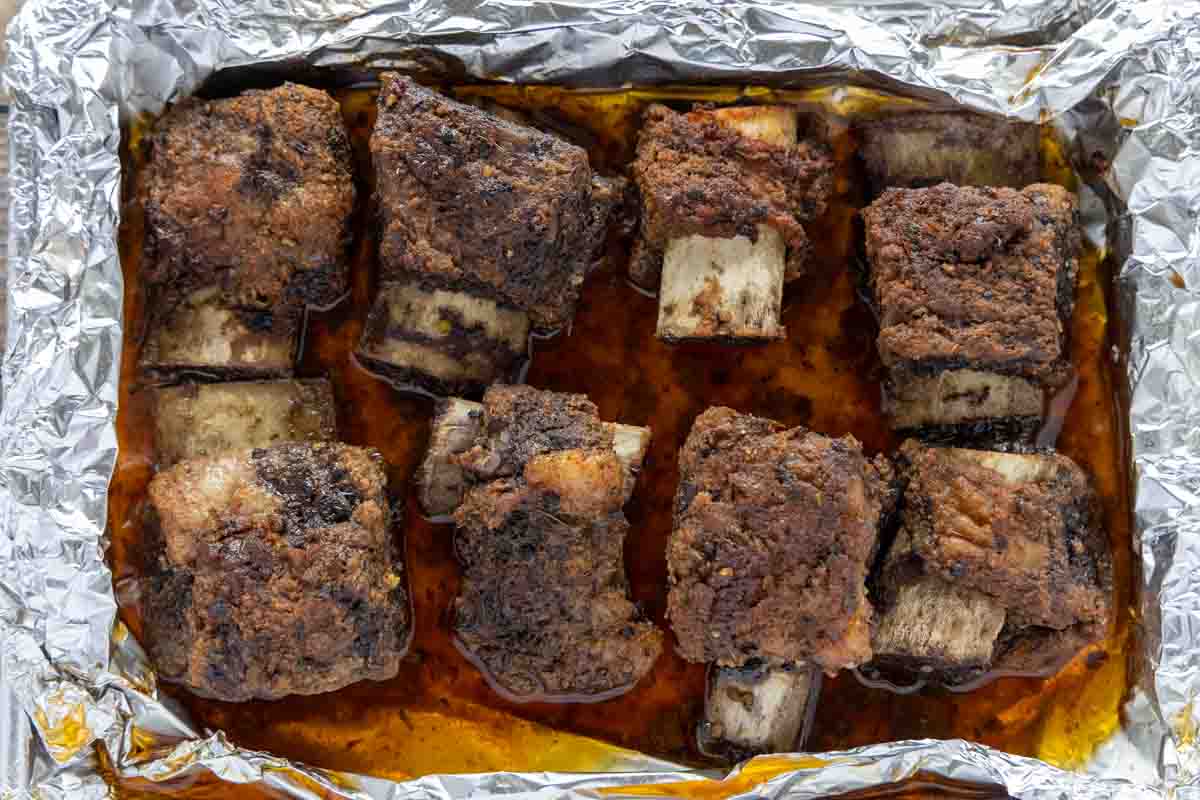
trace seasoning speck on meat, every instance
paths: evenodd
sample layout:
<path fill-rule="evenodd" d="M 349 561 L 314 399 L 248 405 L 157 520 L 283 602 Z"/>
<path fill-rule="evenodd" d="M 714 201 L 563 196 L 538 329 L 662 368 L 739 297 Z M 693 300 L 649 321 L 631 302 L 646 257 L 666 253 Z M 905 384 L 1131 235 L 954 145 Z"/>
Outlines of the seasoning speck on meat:
<path fill-rule="evenodd" d="M 337 443 L 287 444 L 261 449 L 242 450 L 215 457 L 184 460 L 154 477 L 149 488 L 151 517 L 145 601 L 146 639 L 160 676 L 203 696 L 231 702 L 331 691 L 363 679 L 381 680 L 395 676 L 410 637 L 411 622 L 401 555 L 393 540 L 385 474 L 378 453 Z"/>
<path fill-rule="evenodd" d="M 889 375 L 885 388 L 885 408 L 897 430 L 951 428 L 1007 421 L 1025 422 L 1032 429 L 1043 416 L 1044 393 L 1064 385 L 1070 374 L 1066 339 L 1072 314 L 1080 245 L 1075 196 L 1059 186 L 1036 184 L 1023 189 L 959 187 L 945 184 L 925 189 L 889 189 L 863 213 L 872 297 L 880 320 L 879 353 Z"/>

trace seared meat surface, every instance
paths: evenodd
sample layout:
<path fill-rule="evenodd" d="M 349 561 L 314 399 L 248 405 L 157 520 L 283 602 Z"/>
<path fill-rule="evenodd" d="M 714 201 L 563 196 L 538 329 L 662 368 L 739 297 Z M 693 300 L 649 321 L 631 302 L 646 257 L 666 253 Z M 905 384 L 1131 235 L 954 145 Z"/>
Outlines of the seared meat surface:
<path fill-rule="evenodd" d="M 349 142 L 337 103 L 325 92 L 289 83 L 271 90 L 249 90 L 236 97 L 217 100 L 188 99 L 175 106 L 156 123 L 148 138 L 149 150 L 144 182 L 147 254 L 145 280 L 158 302 L 174 303 L 196 289 L 219 286 L 225 307 L 246 310 L 271 310 L 286 305 L 328 305 L 345 294 L 350 217 L 355 197 Z"/>
<path fill-rule="evenodd" d="M 878 348 L 889 375 L 885 405 L 896 429 L 973 424 L 993 420 L 1041 418 L 1044 392 L 1061 386 L 1069 377 L 1067 334 L 1073 307 L 1080 243 L 1075 196 L 1059 186 L 1036 184 L 1023 189 L 959 187 L 945 184 L 925 189 L 889 189 L 863 213 L 872 296 L 880 321 Z"/>
<path fill-rule="evenodd" d="M 503 693 L 518 700 L 595 700 L 628 690 L 650 670 L 661 651 L 661 634 L 629 600 L 622 551 L 629 525 L 619 510 L 605 512 L 606 505 L 587 502 L 563 508 L 562 497 L 552 491 L 502 478 L 472 490 L 456 514 L 456 550 L 464 568 L 463 590 L 455 605 L 455 630 L 461 644 Z M 619 486 L 619 468 L 610 452 L 584 466 L 608 477 L 605 494 Z"/>
<path fill-rule="evenodd" d="M 154 390 L 155 416 L 155 443 L 160 469 L 185 459 L 221 455 L 230 451 L 268 446 L 289 441 L 328 441 L 336 439 L 336 415 L 332 388 L 327 380 L 315 379 L 182 385 Z"/>
<path fill-rule="evenodd" d="M 800 428 L 786 430 L 776 422 L 714 407 L 698 417 L 680 454 L 680 482 L 676 497 L 675 522 L 668 546 L 669 581 L 668 614 L 686 660 L 737 667 L 753 660 L 771 664 L 814 663 L 830 673 L 870 660 L 872 609 L 865 592 L 866 575 L 876 548 L 881 515 L 888 500 L 887 463 L 868 461 L 853 437 L 835 439 Z"/>
<path fill-rule="evenodd" d="M 516 699 L 595 700 L 627 690 L 649 671 L 661 650 L 661 635 L 629 599 L 623 561 L 623 542 L 629 526 L 622 512 L 649 440 L 646 431 L 600 421 L 595 406 L 582 396 L 548 392 L 520 386 L 492 386 L 478 405 L 452 400 L 444 404 L 435 425 L 430 453 L 420 473 L 423 499 L 441 503 L 434 513 L 454 513 L 456 550 L 464 570 L 462 590 L 454 609 L 458 643 L 501 693 Z M 453 481 L 441 479 L 452 465 Z"/>
<path fill-rule="evenodd" d="M 395 676 L 410 636 L 411 622 L 400 551 L 393 541 L 385 473 L 379 456 L 372 451 L 336 443 L 287 444 L 183 461 L 155 476 L 149 487 L 150 515 L 145 614 L 147 646 L 163 679 L 181 683 L 197 694 L 232 702 L 331 691 L 363 679 L 381 680 Z"/>
<path fill-rule="evenodd" d="M 380 255 L 382 281 L 410 280 L 425 286 L 459 290 L 488 297 L 527 313 L 537 330 L 554 330 L 571 320 L 581 284 L 601 239 L 593 224 L 592 173 L 585 150 L 561 139 L 445 97 L 397 74 L 386 74 L 380 91 L 378 120 L 371 138 L 382 228 Z M 605 191 L 604 205 L 613 203 Z"/>
<path fill-rule="evenodd" d="M 744 237 L 756 241 L 760 224 L 778 231 L 787 249 L 787 279 L 801 275 L 810 246 L 802 223 L 822 214 L 832 189 L 832 160 L 826 148 L 810 142 L 796 142 L 794 118 L 789 136 L 770 136 L 754 127 L 761 118 L 753 107 L 714 110 L 703 107 L 683 115 L 661 105 L 652 105 L 645 114 L 632 173 L 642 198 L 641 229 L 630 272 L 635 282 L 647 288 L 657 288 L 664 252 L 671 240 L 693 235 L 721 238 Z M 758 117 L 742 125 L 744 115 Z"/>
<path fill-rule="evenodd" d="M 882 609 L 873 644 L 880 662 L 935 675 L 950 683 L 969 681 L 989 669 L 1026 673 L 1051 672 L 1085 646 L 1104 638 L 1111 615 L 1112 572 L 1110 547 L 1099 517 L 1097 499 L 1085 473 L 1068 458 L 1057 454 L 1020 454 L 928 447 L 909 440 L 900 451 L 904 483 L 900 531 L 886 558 L 881 580 Z"/>
<path fill-rule="evenodd" d="M 620 184 L 593 176 L 586 151 L 558 137 L 430 91 L 400 75 L 384 75 L 378 118 L 371 140 L 380 222 L 380 290 L 359 352 L 369 368 L 389 378 L 439 394 L 477 393 L 491 383 L 516 380 L 526 355 L 528 332 L 560 329 L 572 320 L 583 280 L 602 243 L 609 214 L 620 195 Z"/>
<path fill-rule="evenodd" d="M 968 112 L 917 112 L 890 115 L 881 119 L 862 122 L 856 126 L 861 142 L 860 150 L 872 194 L 877 195 L 889 188 L 913 188 L 933 186 L 946 182 L 961 186 L 1004 186 L 1020 189 L 1038 181 L 1040 153 L 1039 130 L 1036 125 L 993 116 Z"/>

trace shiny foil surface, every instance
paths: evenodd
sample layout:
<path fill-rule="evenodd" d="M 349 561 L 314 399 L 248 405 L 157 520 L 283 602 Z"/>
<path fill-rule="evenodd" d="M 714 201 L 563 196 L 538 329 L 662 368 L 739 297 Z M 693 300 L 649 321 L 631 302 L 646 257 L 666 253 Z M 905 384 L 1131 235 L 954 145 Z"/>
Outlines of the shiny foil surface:
<path fill-rule="evenodd" d="M 992 785 L 1019 799 L 1200 797 L 1200 365 L 1200 3 L 1174 0 L 977 0 L 807 4 L 769 0 L 685 4 L 631 0 L 593 2 L 284 0 L 132 0 L 87 3 L 29 0 L 9 31 L 11 173 L 9 314 L 0 427 L 0 797 L 104 798 L 112 776 L 154 784 L 204 776 L 260 786 L 274 796 L 371 798 L 548 797 L 609 789 L 619 797 L 672 793 L 804 798 L 857 790 L 921 775 Z M 606 773 L 431 776 L 401 783 L 318 770 L 233 746 L 219 732 L 199 731 L 156 686 L 156 676 L 135 640 L 120 623 L 105 551 L 106 492 L 116 455 L 115 421 L 123 291 L 118 252 L 121 123 L 185 96 L 218 69 L 285 61 L 297 65 L 411 69 L 467 78 L 590 86 L 717 81 L 786 87 L 833 76 L 962 106 L 1055 123 L 1071 144 L 1075 167 L 1098 178 L 1082 195 L 1088 237 L 1108 244 L 1121 264 L 1118 292 L 1129 350 L 1114 349 L 1128 382 L 1140 595 L 1139 682 L 1116 733 L 1080 775 L 964 742 L 899 742 L 822 755 L 757 758 L 727 776 L 693 772 L 634 753 L 615 756 Z"/>

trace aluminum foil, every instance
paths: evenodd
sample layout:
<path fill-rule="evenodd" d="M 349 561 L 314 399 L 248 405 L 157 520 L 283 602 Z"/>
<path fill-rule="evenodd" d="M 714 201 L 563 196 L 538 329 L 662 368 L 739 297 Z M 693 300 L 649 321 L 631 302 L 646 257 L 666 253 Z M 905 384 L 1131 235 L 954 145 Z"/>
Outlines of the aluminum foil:
<path fill-rule="evenodd" d="M 1108 236 L 1123 264 L 1119 289 L 1129 330 L 1130 445 L 1136 469 L 1136 545 L 1141 564 L 1141 680 L 1117 734 L 1097 752 L 1085 775 L 961 742 L 902 742 L 788 761 L 755 760 L 727 778 L 729 793 L 802 799 L 892 782 L 921 772 L 997 785 L 1018 799 L 1200 797 L 1200 223 L 1200 1 L 1122 0 L 1101 5 L 1074 0 L 958 0 L 952 3 L 839 0 L 819 6 L 775 0 L 724 0 L 701 6 L 649 0 L 604 0 L 598 3 L 491 1 L 223 0 L 92 2 L 29 0 L 9 31 L 8 85 L 12 94 L 9 313 L 0 416 L 0 797 L 108 797 L 96 751 L 102 743 L 112 773 L 159 783 L 207 771 L 231 783 L 255 782 L 289 797 L 450 798 L 485 795 L 560 796 L 593 789 L 692 780 L 717 780 L 631 753 L 608 773 L 438 776 L 402 783 L 325 772 L 235 747 L 219 733 L 201 732 L 159 693 L 145 655 L 120 623 L 104 552 L 106 490 L 116 456 L 114 422 L 121 334 L 122 284 L 117 253 L 120 121 L 186 95 L 218 69 L 284 61 L 322 66 L 399 67 L 510 81 L 585 85 L 718 80 L 789 86 L 816 75 L 838 75 L 1025 119 L 1055 118 L 1074 143 L 1075 157 L 1101 169 L 1105 191 L 1088 194 L 1088 202 L 1108 211 Z"/>

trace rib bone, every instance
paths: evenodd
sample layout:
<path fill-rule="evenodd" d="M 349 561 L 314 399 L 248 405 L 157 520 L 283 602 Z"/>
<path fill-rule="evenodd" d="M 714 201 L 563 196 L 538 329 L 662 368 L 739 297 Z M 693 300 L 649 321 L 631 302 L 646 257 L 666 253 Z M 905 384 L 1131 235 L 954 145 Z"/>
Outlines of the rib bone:
<path fill-rule="evenodd" d="M 697 339 L 768 340 L 782 338 L 786 333 L 779 320 L 787 254 L 784 239 L 773 227 L 759 224 L 755 241 L 743 236 L 726 238 L 692 235 L 671 240 L 664 251 L 657 332 L 658 337 L 670 341 Z M 797 140 L 797 113 L 786 107 L 759 106 L 724 109 L 713 112 L 721 122 L 746 136 L 781 145 L 794 145 Z"/>
<path fill-rule="evenodd" d="M 412 283 L 394 282 L 382 286 L 370 314 L 358 354 L 369 369 L 402 384 L 414 386 L 439 395 L 476 393 L 492 383 L 515 379 L 526 356 L 530 326 L 528 315 L 521 311 L 502 306 L 492 299 L 457 290 L 427 289 Z"/>
<path fill-rule="evenodd" d="M 712 754 L 738 758 L 753 754 L 793 752 L 802 747 L 808 721 L 820 686 L 820 669 L 788 665 L 784 667 L 762 668 L 733 668 L 713 667 L 710 672 L 704 722 L 700 734 L 701 749 Z"/>
<path fill-rule="evenodd" d="M 336 416 L 332 390 L 327 380 L 317 379 L 183 385 L 155 390 L 155 435 L 159 466 L 165 468 L 185 459 L 220 455 L 235 450 L 260 448 L 291 441 L 332 441 L 336 439 Z"/>
<path fill-rule="evenodd" d="M 181 304 L 152 322 L 142 349 L 140 367 L 151 379 L 174 380 L 184 373 L 200 373 L 224 379 L 282 377 L 292 374 L 299 341 L 299 313 L 288 309 L 276 312 L 239 311 L 222 306 L 217 288 L 207 288 L 193 293 Z"/>
<path fill-rule="evenodd" d="M 447 398 L 440 405 L 432 424 L 428 452 L 416 474 L 420 502 L 426 514 L 433 518 L 449 516 L 461 504 L 466 487 L 462 468 L 455 457 L 471 447 L 482 430 L 483 416 L 483 404 L 456 398 Z"/>

